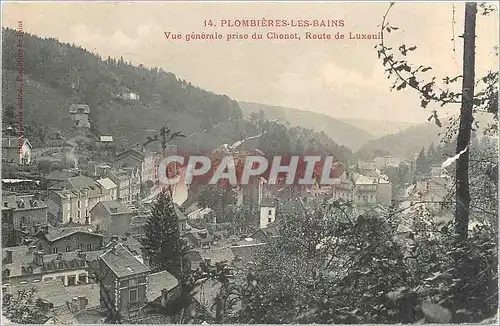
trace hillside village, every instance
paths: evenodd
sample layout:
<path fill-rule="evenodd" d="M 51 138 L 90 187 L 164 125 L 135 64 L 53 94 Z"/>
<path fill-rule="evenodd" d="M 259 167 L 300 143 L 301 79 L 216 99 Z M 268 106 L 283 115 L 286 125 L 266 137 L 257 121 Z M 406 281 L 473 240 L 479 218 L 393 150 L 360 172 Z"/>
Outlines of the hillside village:
<path fill-rule="evenodd" d="M 108 268 L 119 279 L 138 280 L 138 292 L 124 294 L 139 307 L 150 303 L 171 301 L 178 291 L 179 281 L 167 271 L 151 274 L 141 246 L 146 221 L 150 218 L 151 206 L 160 186 L 157 171 L 162 154 L 142 146 L 116 153 L 113 135 L 94 137 L 90 134 L 89 105 L 78 104 L 67 109 L 74 124 L 74 137 L 65 141 L 64 146 L 51 150 L 51 157 L 61 157 L 63 162 L 70 162 L 71 168 L 53 170 L 48 173 L 40 173 L 38 178 L 2 178 L 2 224 L 3 284 L 4 294 L 35 286 L 41 298 L 49 304 L 54 317 L 65 322 L 96 323 L 103 320 L 103 293 L 95 276 L 102 272 L 102 268 Z M 228 263 L 237 274 L 255 262 L 257 252 L 273 237 L 279 236 L 276 226 L 283 212 L 299 210 L 326 201 L 344 201 L 353 203 L 356 215 L 371 211 L 386 212 L 390 210 L 406 208 L 411 212 L 415 203 L 429 202 L 423 206 L 449 219 L 443 212 L 452 179 L 446 170 L 436 167 L 398 192 L 393 191 L 394 184 L 382 171 L 388 167 L 413 164 L 391 156 L 384 156 L 360 162 L 337 172 L 338 183 L 330 186 L 308 186 L 290 193 L 275 185 L 268 185 L 263 178 L 258 183 L 233 189 L 237 209 L 247 215 L 245 233 L 238 232 L 231 221 L 231 216 L 216 216 L 210 207 L 200 207 L 191 190 L 186 194 L 174 194 L 175 208 L 182 236 L 190 246 L 189 265 L 195 270 L 203 261 L 215 267 L 219 263 Z M 4 134 L 2 139 L 3 165 L 18 174 L 36 169 L 36 161 L 49 154 L 45 148 L 33 148 L 28 139 L 22 138 L 22 153 L 17 153 L 19 138 L 13 135 Z M 147 320 L 145 311 L 138 314 L 131 305 L 120 304 L 119 312 L 130 321 Z M 84 151 L 94 157 L 107 158 L 82 164 L 78 159 L 85 142 L 95 141 L 95 153 Z M 199 298 L 199 303 L 207 308 L 213 303 L 213 290 L 208 287 Z M 411 219 L 402 218 L 401 227 L 411 228 Z M 114 297 L 115 304 L 124 298 Z"/>
<path fill-rule="evenodd" d="M 280 226 L 290 214 L 307 214 L 320 206 L 348 203 L 350 216 L 388 215 L 395 218 L 398 232 L 409 235 L 419 222 L 418 216 L 425 216 L 437 223 L 452 222 L 453 165 L 442 165 L 449 155 L 446 146 L 427 144 L 409 155 L 394 155 L 388 151 L 364 151 L 361 156 L 344 144 L 319 130 L 288 126 L 267 118 L 264 111 L 243 118 L 237 103 L 227 102 L 213 121 L 202 121 L 190 130 L 185 130 L 158 115 L 147 133 L 146 125 L 134 126 L 140 135 L 126 135 L 126 121 L 117 132 L 109 121 L 123 118 L 109 108 L 152 107 L 169 96 L 137 88 L 131 82 L 111 90 L 104 101 L 89 87 L 83 95 L 59 108 L 58 125 L 41 125 L 44 135 L 42 140 L 36 132 L 19 130 L 14 121 L 4 120 L 2 131 L 2 294 L 16 294 L 20 290 L 34 289 L 45 312 L 38 322 L 52 324 L 96 324 L 109 322 L 110 311 L 125 323 L 173 323 L 184 317 L 164 312 L 181 297 L 181 281 L 170 270 L 154 271 L 144 250 L 145 229 L 158 196 L 165 188 L 157 171 L 165 154 L 183 150 L 186 143 L 211 155 L 228 150 L 228 144 L 241 142 L 229 150 L 230 155 L 243 157 L 256 152 L 319 150 L 325 149 L 339 158 L 339 168 L 335 170 L 335 184 L 305 186 L 270 185 L 264 177 L 248 185 L 235 186 L 220 192 L 204 185 L 178 186 L 170 188 L 180 235 L 189 247 L 185 271 L 219 273 L 226 267 L 237 280 L 246 280 L 248 271 L 258 264 L 260 252 L 281 237 Z M 195 291 L 193 311 L 186 312 L 191 323 L 213 323 L 217 320 L 220 284 L 212 280 Z M 189 101 L 199 97 L 191 84 L 182 80 L 183 96 L 175 99 L 177 111 L 203 109 L 189 106 Z M 184 133 L 186 139 L 162 142 L 160 126 Z M 109 58 L 101 61 L 110 66 L 122 66 L 146 76 L 141 68 Z M 477 147 L 486 148 L 496 142 L 495 138 L 477 134 L 475 138 Z M 226 123 L 237 131 L 240 125 L 246 128 L 237 135 L 226 130 L 217 133 L 217 123 Z M 196 136 L 204 141 L 203 147 L 193 141 Z M 471 229 L 485 221 L 473 220 Z M 244 141 L 262 133 L 260 138 Z M 216 101 L 227 101 L 215 95 Z M 30 78 L 36 80 L 35 69 Z M 234 138 L 226 138 L 226 131 Z"/>

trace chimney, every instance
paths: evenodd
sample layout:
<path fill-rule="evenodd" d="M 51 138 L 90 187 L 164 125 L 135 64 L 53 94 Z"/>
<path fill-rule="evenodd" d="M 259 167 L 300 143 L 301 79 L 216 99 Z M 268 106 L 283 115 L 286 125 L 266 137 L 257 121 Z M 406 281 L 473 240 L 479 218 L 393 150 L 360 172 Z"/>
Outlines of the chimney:
<path fill-rule="evenodd" d="M 39 266 L 45 265 L 44 264 L 44 253 L 40 251 L 34 253 L 34 263 Z"/>
<path fill-rule="evenodd" d="M 4 261 L 5 265 L 6 264 L 12 263 L 12 250 L 6 250 L 6 255 Z"/>

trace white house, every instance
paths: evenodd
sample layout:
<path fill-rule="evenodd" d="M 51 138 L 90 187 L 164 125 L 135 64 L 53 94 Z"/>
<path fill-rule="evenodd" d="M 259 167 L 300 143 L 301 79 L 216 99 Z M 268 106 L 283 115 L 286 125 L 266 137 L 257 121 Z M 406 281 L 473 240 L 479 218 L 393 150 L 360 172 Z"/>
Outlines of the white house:
<path fill-rule="evenodd" d="M 31 163 L 31 152 L 32 146 L 28 140 L 28 139 L 20 137 L 6 137 L 2 139 L 2 160 L 8 162 L 16 163 L 22 165 L 26 165 Z"/>
<path fill-rule="evenodd" d="M 275 199 L 269 198 L 264 198 L 261 203 L 260 206 L 259 223 L 259 227 L 260 229 L 265 228 L 270 224 L 274 223 L 276 220 L 276 214 L 277 204 Z"/>

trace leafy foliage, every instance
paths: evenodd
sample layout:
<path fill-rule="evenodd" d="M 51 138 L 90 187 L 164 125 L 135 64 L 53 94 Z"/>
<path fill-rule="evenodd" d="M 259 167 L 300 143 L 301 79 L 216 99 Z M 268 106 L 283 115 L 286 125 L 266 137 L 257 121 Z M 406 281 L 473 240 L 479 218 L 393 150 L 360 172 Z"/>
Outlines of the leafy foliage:
<path fill-rule="evenodd" d="M 476 228 L 463 246 L 458 246 L 452 224 L 435 223 L 430 216 L 415 216 L 411 231 L 398 231 L 399 217 L 393 214 L 364 214 L 356 216 L 348 205 L 338 202 L 307 210 L 304 214 L 297 213 L 280 217 L 280 237 L 274 240 L 263 252 L 256 267 L 251 271 L 244 285 L 239 288 L 242 308 L 237 317 L 238 322 L 249 323 L 353 323 L 478 322 L 495 314 L 498 288 L 496 238 L 486 227 Z M 461 266 L 456 269 L 457 261 Z"/>
<path fill-rule="evenodd" d="M 43 324 L 49 319 L 48 314 L 50 307 L 44 302 L 40 298 L 36 298 L 36 292 L 34 288 L 26 290 L 19 290 L 16 294 L 4 293 L 2 299 L 2 314 L 13 322 L 23 324 Z"/>

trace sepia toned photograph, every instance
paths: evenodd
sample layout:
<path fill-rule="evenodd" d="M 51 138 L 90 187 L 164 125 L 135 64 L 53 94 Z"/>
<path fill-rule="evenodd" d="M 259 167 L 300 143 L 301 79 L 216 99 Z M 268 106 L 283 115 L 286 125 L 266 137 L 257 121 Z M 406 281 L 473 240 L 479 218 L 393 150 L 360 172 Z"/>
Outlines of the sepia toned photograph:
<path fill-rule="evenodd" d="M 498 175 L 499 7 L 493 2 L 339 2 L 151 1 L 6 1 L 2 3 L 1 65 L 2 69 L 1 230 L 2 253 L 1 324 L 472 324 L 498 325 Z"/>

